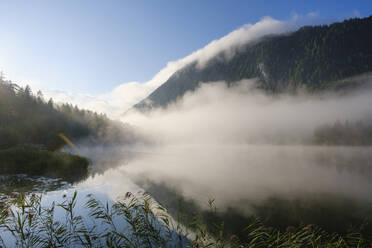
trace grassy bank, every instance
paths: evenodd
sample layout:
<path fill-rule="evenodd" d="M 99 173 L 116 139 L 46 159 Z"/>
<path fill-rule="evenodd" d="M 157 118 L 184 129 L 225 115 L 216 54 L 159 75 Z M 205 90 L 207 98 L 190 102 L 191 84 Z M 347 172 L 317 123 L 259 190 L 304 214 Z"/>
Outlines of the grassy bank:
<path fill-rule="evenodd" d="M 74 182 L 82 179 L 87 175 L 89 162 L 86 158 L 79 156 L 66 153 L 54 152 L 42 149 L 35 146 L 27 145 L 13 147 L 8 149 L 0 150 L 0 174 L 25 174 L 37 176 L 42 176 L 54 178 L 61 178 L 70 182 Z"/>

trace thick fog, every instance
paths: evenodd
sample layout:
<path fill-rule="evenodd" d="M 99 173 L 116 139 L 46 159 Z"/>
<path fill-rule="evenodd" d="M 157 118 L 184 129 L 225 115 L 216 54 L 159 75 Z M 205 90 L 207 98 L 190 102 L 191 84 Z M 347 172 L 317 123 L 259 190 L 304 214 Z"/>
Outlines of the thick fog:
<path fill-rule="evenodd" d="M 287 199 L 307 195 L 328 195 L 368 201 L 372 200 L 371 195 L 372 184 L 369 179 L 371 174 L 372 149 L 367 146 L 322 146 L 314 144 L 314 130 L 320 126 L 337 122 L 352 121 L 362 121 L 370 124 L 372 97 L 372 91 L 368 87 L 345 94 L 325 92 L 319 95 L 311 95 L 301 91 L 294 95 L 269 95 L 254 88 L 254 80 L 246 80 L 238 83 L 233 87 L 228 88 L 224 82 L 202 84 L 195 92 L 189 93 L 178 101 L 163 109 L 157 109 L 147 113 L 130 112 L 121 120 L 135 126 L 153 144 L 131 148 L 137 155 L 122 168 L 122 172 L 135 180 L 160 183 L 176 189 L 186 197 L 190 197 L 202 205 L 210 198 L 215 198 L 221 207 L 240 204 L 240 200 L 263 201 L 274 195 Z"/>
<path fill-rule="evenodd" d="M 325 93 L 313 96 L 304 93 L 293 96 L 283 94 L 272 96 L 254 89 L 254 80 L 239 81 L 236 86 L 228 88 L 224 82 L 204 84 L 195 92 L 186 94 L 184 98 L 164 109 L 158 109 L 146 114 L 132 113 L 128 114 L 121 120 L 139 127 L 148 136 L 154 137 L 158 142 L 175 143 L 213 143 L 222 144 L 231 143 L 235 144 L 244 143 L 267 143 L 271 144 L 282 143 L 288 141 L 299 142 L 309 138 L 317 126 L 328 123 L 338 121 L 365 119 L 370 117 L 372 112 L 370 106 L 372 102 L 370 90 L 357 91 L 342 97 L 333 93 Z"/>

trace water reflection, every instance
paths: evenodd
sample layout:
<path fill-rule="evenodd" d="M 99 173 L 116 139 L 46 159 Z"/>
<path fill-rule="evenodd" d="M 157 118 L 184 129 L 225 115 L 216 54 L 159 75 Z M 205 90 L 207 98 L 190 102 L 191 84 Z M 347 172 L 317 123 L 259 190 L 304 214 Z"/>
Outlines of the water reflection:
<path fill-rule="evenodd" d="M 169 208 L 171 213 L 176 214 L 181 199 L 189 213 L 198 212 L 209 218 L 213 218 L 227 222 L 226 226 L 235 232 L 246 224 L 252 215 L 257 216 L 270 225 L 284 228 L 288 225 L 316 223 L 331 231 L 344 231 L 352 225 L 358 225 L 366 221 L 372 221 L 372 194 L 372 183 L 370 179 L 372 171 L 372 148 L 368 147 L 287 146 L 269 146 L 227 145 L 221 146 L 210 145 L 139 147 L 132 150 L 127 149 L 116 158 L 109 156 L 95 161 L 91 168 L 91 174 L 85 180 L 75 184 L 53 189 L 44 195 L 42 203 L 46 206 L 54 202 L 61 202 L 72 195 L 76 189 L 78 193 L 77 211 L 83 215 L 87 214 L 84 206 L 87 194 L 94 194 L 98 200 L 112 204 L 118 197 L 123 196 L 128 192 L 148 191 L 155 199 Z M 208 213 L 207 200 L 214 197 L 219 211 L 217 215 L 211 217 Z"/>
<path fill-rule="evenodd" d="M 217 206 L 220 210 L 219 219 L 229 218 L 241 221 L 238 215 L 247 219 L 253 215 L 258 216 L 268 224 L 284 228 L 289 225 L 316 223 L 331 231 L 344 231 L 352 225 L 356 226 L 368 221 L 372 222 L 372 183 L 370 179 L 372 175 L 372 147 L 278 146 L 263 145 L 259 146 L 241 145 L 193 145 L 177 146 L 158 147 L 146 155 L 142 155 L 131 161 L 122 170 L 153 195 L 157 200 L 171 208 L 176 209 L 181 197 L 188 208 L 194 207 L 195 211 L 208 211 L 207 202 L 210 198 L 216 199 Z M 236 227 L 236 222 L 232 221 L 231 226 Z"/>

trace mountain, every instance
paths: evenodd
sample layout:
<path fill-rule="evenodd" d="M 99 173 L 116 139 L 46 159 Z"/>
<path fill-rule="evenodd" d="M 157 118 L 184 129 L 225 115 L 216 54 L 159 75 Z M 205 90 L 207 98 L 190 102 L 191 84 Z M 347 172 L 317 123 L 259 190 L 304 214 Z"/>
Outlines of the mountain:
<path fill-rule="evenodd" d="M 326 89 L 338 90 L 358 86 L 363 80 L 348 79 L 372 71 L 372 16 L 365 18 L 356 18 L 329 25 L 313 26 L 304 26 L 297 31 L 289 34 L 266 36 L 255 42 L 247 44 L 238 50 L 232 58 L 227 60 L 222 52 L 213 58 L 202 68 L 198 67 L 197 62 L 191 63 L 176 72 L 163 84 L 142 101 L 135 105 L 134 108 L 143 109 L 158 107 L 163 107 L 181 97 L 188 91 L 196 90 L 200 82 L 207 83 L 223 80 L 230 84 L 243 79 L 258 78 L 257 87 L 271 93 L 276 93 L 286 91 L 294 91 L 299 88 L 303 88 L 311 92 L 315 92 Z"/>

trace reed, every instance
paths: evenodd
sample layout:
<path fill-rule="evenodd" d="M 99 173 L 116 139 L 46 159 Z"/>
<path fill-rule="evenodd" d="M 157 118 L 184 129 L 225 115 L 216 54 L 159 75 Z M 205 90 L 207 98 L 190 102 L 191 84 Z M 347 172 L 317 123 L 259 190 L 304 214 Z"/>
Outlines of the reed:
<path fill-rule="evenodd" d="M 149 248 L 154 247 L 237 247 L 241 248 L 252 247 L 371 247 L 372 239 L 363 236 L 358 232 L 350 232 L 345 235 L 341 235 L 334 233 L 329 233 L 314 225 L 310 225 L 295 227 L 289 227 L 284 231 L 266 226 L 257 219 L 248 224 L 243 231 L 246 236 L 244 241 L 239 239 L 237 235 L 225 236 L 223 223 L 203 223 L 197 214 L 189 220 L 180 212 L 175 220 L 168 214 L 167 210 L 151 198 L 147 193 L 135 194 L 128 193 L 113 204 L 103 203 L 98 200 L 92 195 L 87 195 L 85 206 L 89 214 L 85 217 L 76 213 L 77 191 L 74 195 L 60 203 L 54 203 L 46 207 L 41 206 L 42 195 L 33 194 L 26 196 L 20 194 L 19 198 L 10 201 L 1 206 L 0 228 L 10 233 L 14 241 L 10 247 L 122 247 L 136 248 L 143 247 Z M 54 215 L 57 208 L 62 208 L 65 214 L 64 220 L 56 220 Z M 213 201 L 209 201 L 211 211 L 217 211 Z M 4 234 L 0 235 L 0 243 L 3 247 L 7 247 L 2 238 Z"/>

